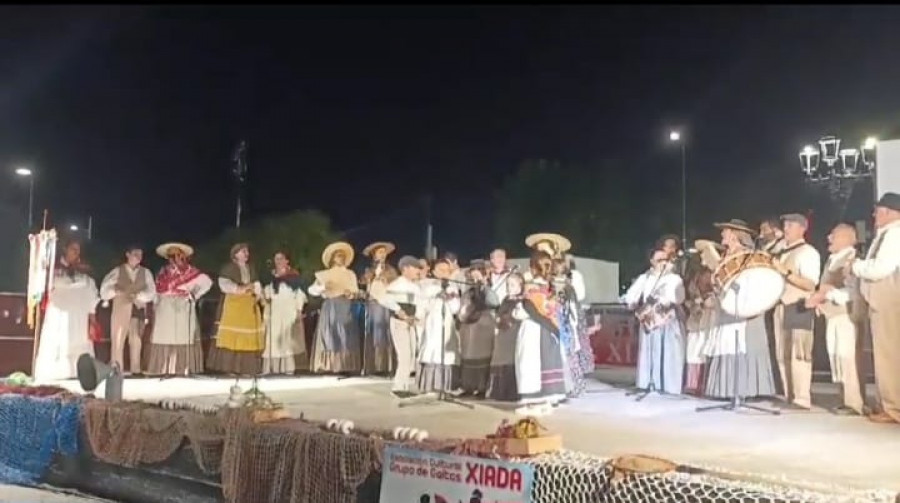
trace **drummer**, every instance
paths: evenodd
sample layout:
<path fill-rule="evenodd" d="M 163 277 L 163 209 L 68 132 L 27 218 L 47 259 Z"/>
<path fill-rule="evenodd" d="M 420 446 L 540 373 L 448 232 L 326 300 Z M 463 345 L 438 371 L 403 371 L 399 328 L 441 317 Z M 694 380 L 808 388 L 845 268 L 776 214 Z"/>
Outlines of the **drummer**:
<path fill-rule="evenodd" d="M 786 402 L 792 407 L 807 410 L 811 408 L 812 367 L 815 311 L 806 307 L 806 300 L 813 294 L 820 279 L 821 259 L 819 252 L 805 241 L 804 236 L 808 228 L 807 218 L 800 214 L 782 215 L 784 239 L 784 247 L 774 264 L 785 277 L 786 286 L 780 301 L 776 306 L 773 321 L 776 355 Z"/>
<path fill-rule="evenodd" d="M 719 297 L 715 315 L 716 325 L 710 331 L 705 351 L 708 358 L 705 395 L 713 398 L 730 399 L 734 397 L 736 387 L 739 398 L 773 396 L 776 392 L 764 322 L 762 315 L 747 319 L 739 318 L 723 311 Z M 721 244 L 725 247 L 724 256 L 720 264 L 724 264 L 730 256 L 753 251 L 754 246 L 753 231 L 744 220 L 733 219 L 727 222 L 714 224 L 721 230 Z M 742 291 L 741 295 L 755 295 L 754 291 L 747 291 L 757 285 L 750 285 Z"/>

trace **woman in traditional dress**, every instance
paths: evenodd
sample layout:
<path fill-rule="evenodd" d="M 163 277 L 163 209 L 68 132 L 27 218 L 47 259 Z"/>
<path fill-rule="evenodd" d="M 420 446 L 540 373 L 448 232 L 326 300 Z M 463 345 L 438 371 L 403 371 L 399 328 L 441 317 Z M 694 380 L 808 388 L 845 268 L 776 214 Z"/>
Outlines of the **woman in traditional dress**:
<path fill-rule="evenodd" d="M 712 398 L 730 399 L 734 397 L 736 388 L 739 398 L 746 398 L 774 396 L 776 391 L 763 315 L 748 319 L 738 318 L 723 311 L 719 305 L 716 314 L 716 323 L 711 332 L 705 348 L 705 353 L 708 358 L 705 395 Z M 754 250 L 753 231 L 744 221 L 734 219 L 726 223 L 715 224 L 721 231 L 721 243 L 725 248 L 725 257 Z"/>
<path fill-rule="evenodd" d="M 583 280 L 576 288 L 566 260 L 562 258 L 553 259 L 553 279 L 551 283 L 552 291 L 557 297 L 559 304 L 558 319 L 557 324 L 560 329 L 560 341 L 563 349 L 564 365 L 566 381 L 567 397 L 573 398 L 581 395 L 585 389 L 584 372 L 583 364 L 580 357 L 581 349 L 581 339 L 578 332 L 579 324 L 580 305 L 579 298 L 584 298 L 584 289 Z"/>
<path fill-rule="evenodd" d="M 460 365 L 460 385 L 464 395 L 484 397 L 489 387 L 491 358 L 494 350 L 496 323 L 493 310 L 499 306 L 497 295 L 486 283 L 485 264 L 483 260 L 474 261 L 463 276 L 471 286 L 462 296 L 459 316 L 460 326 L 459 330 L 461 358 Z"/>
<path fill-rule="evenodd" d="M 262 287 L 255 269 L 249 262 L 250 255 L 248 243 L 239 243 L 232 246 L 230 253 L 230 260 L 219 272 L 218 285 L 223 294 L 220 300 L 218 322 L 215 344 L 210 350 L 207 367 L 213 371 L 235 375 L 255 375 L 259 373 L 261 364 L 261 353 L 264 347 L 264 327 L 260 305 L 262 297 Z"/>
<path fill-rule="evenodd" d="M 195 301 L 208 292 L 212 285 L 211 278 L 189 263 L 189 259 L 193 254 L 193 250 L 190 246 L 179 243 L 168 243 L 159 246 L 156 250 L 158 255 L 168 260 L 168 264 L 161 269 L 156 279 L 157 303 L 148 354 L 147 373 L 153 375 L 197 374 L 203 372 L 203 359 L 199 323 Z"/>
<path fill-rule="evenodd" d="M 371 257 L 373 263 L 364 271 L 363 280 L 368 296 L 366 304 L 366 324 L 364 336 L 365 346 L 364 350 L 365 358 L 364 367 L 369 374 L 389 375 L 393 372 L 395 363 L 390 331 L 390 311 L 377 301 L 384 293 L 388 285 L 399 276 L 398 271 L 387 262 L 387 258 L 395 249 L 395 245 L 388 242 L 377 242 L 369 245 L 363 250 L 363 255 Z"/>
<path fill-rule="evenodd" d="M 81 259 L 81 246 L 76 240 L 65 244 L 62 255 L 55 266 L 51 289 L 48 295 L 34 371 L 35 380 L 41 382 L 75 378 L 77 374 L 77 361 L 80 355 L 86 354 L 94 355 L 93 343 L 89 335 L 89 326 L 96 324 L 95 313 L 96 305 L 100 299 L 95 281 L 89 274 L 90 269 Z"/>
<path fill-rule="evenodd" d="M 307 354 L 303 321 L 303 309 L 308 299 L 303 291 L 299 272 L 291 267 L 289 255 L 284 251 L 277 251 L 273 258 L 272 282 L 265 286 L 263 293 L 268 305 L 264 315 L 266 333 L 265 346 L 263 353 L 263 374 L 293 374 L 296 370 L 308 370 L 309 360 Z"/>
<path fill-rule="evenodd" d="M 417 388 L 423 393 L 443 391 L 448 392 L 458 389 L 459 369 L 459 338 L 454 317 L 459 313 L 461 306 L 458 287 L 449 281 L 451 273 L 450 264 L 442 260 L 435 263 L 432 272 L 434 277 L 421 280 L 420 286 L 425 307 L 423 332 L 420 339 L 419 354 L 419 370 L 417 374 Z"/>
<path fill-rule="evenodd" d="M 518 397 L 516 381 L 515 353 L 520 321 L 513 318 L 513 312 L 516 306 L 522 301 L 523 287 L 523 280 L 521 275 L 517 273 L 510 273 L 506 278 L 503 286 L 506 296 L 497 311 L 497 328 L 493 351 L 490 364 L 490 383 L 487 396 L 492 400 L 505 401 L 516 401 Z"/>
<path fill-rule="evenodd" d="M 651 253 L 649 270 L 638 277 L 623 296 L 623 301 L 631 310 L 635 310 L 641 322 L 636 386 L 640 389 L 664 392 L 670 394 L 682 394 L 682 389 L 685 360 L 685 338 L 680 310 L 685 297 L 685 293 L 682 279 L 674 270 L 674 265 L 664 250 L 656 249 Z"/>
<path fill-rule="evenodd" d="M 688 311 L 688 317 L 686 323 L 687 336 L 686 347 L 686 374 L 684 388 L 687 393 L 699 396 L 703 395 L 705 384 L 705 373 L 706 357 L 704 349 L 710 331 L 714 325 L 715 315 L 717 304 L 711 283 L 712 272 L 698 257 L 688 262 L 686 270 L 687 282 L 686 301 L 685 305 Z"/>
<path fill-rule="evenodd" d="M 359 292 L 357 275 L 348 268 L 354 257 L 354 250 L 347 242 L 336 242 L 327 246 L 322 255 L 322 262 L 328 269 L 317 272 L 315 282 L 307 291 L 311 295 L 324 298 L 320 311 L 313 344 L 313 359 L 311 363 L 311 371 L 318 373 L 350 374 L 359 372 L 361 364 L 361 328 L 352 315 L 352 302 Z"/>
<path fill-rule="evenodd" d="M 564 399 L 566 394 L 564 365 L 562 348 L 559 340 L 558 313 L 559 306 L 555 296 L 552 292 L 549 279 L 552 273 L 552 259 L 546 252 L 535 251 L 531 259 L 529 279 L 526 283 L 524 295 L 512 315 L 521 322 L 517 336 L 515 364 L 517 385 L 520 407 L 516 413 L 528 415 L 542 415 L 552 412 L 552 407 Z"/>
<path fill-rule="evenodd" d="M 569 278 L 574 291 L 575 295 L 570 307 L 571 311 L 577 318 L 576 324 L 579 344 L 580 348 L 577 355 L 579 360 L 582 375 L 587 376 L 592 375 L 595 370 L 595 358 L 590 338 L 590 334 L 587 328 L 587 314 L 582 305 L 586 298 L 587 294 L 586 287 L 583 275 L 576 268 L 573 256 L 566 254 Z"/>

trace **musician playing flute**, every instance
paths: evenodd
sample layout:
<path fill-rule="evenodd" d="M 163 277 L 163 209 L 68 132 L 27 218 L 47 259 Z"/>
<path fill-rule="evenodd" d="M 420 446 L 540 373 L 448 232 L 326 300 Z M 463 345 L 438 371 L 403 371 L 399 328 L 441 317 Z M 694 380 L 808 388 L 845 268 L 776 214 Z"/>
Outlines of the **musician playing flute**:
<path fill-rule="evenodd" d="M 494 291 L 486 284 L 485 271 L 486 267 L 483 260 L 472 261 L 466 273 L 466 279 L 471 287 L 462 294 L 461 309 L 459 315 L 461 361 L 460 370 L 460 384 L 464 394 L 483 398 L 488 390 L 490 375 L 490 365 L 493 352 L 496 327 L 494 309 L 499 307 L 500 303 Z"/>
<path fill-rule="evenodd" d="M 727 313 L 722 309 L 721 299 L 717 298 L 717 310 L 714 316 L 715 324 L 709 333 L 704 352 L 707 357 L 707 373 L 704 394 L 710 398 L 730 399 L 735 396 L 735 377 L 738 378 L 737 392 L 739 397 L 748 398 L 774 395 L 776 391 L 763 315 L 748 319 L 740 318 Z M 721 244 L 725 247 L 724 258 L 754 250 L 753 232 L 743 220 L 733 219 L 728 222 L 715 224 L 721 231 Z M 754 295 L 753 291 L 746 289 L 740 295 Z M 710 263 L 710 268 L 715 269 L 718 263 Z M 736 362 L 740 368 L 740 373 L 735 368 Z"/>
<path fill-rule="evenodd" d="M 322 262 L 328 269 L 317 272 L 315 282 L 308 290 L 309 295 L 325 298 L 320 311 L 313 343 L 313 358 L 311 362 L 311 371 L 317 373 L 342 373 L 346 374 L 359 372 L 361 363 L 361 333 L 359 325 L 352 315 L 352 301 L 359 292 L 357 275 L 349 267 L 354 257 L 354 250 L 347 242 L 335 242 L 326 247 L 322 255 Z"/>
<path fill-rule="evenodd" d="M 363 255 L 371 257 L 372 261 L 371 265 L 367 267 L 363 275 L 363 280 L 368 296 L 366 307 L 368 311 L 365 342 L 365 358 L 364 367 L 369 373 L 380 374 L 390 374 L 394 368 L 394 351 L 392 347 L 390 331 L 390 312 L 378 302 L 378 298 L 383 294 L 387 286 L 398 277 L 398 272 L 392 265 L 387 262 L 387 258 L 395 249 L 395 244 L 388 242 L 377 242 L 369 245 L 363 250 Z"/>
<path fill-rule="evenodd" d="M 459 373 L 459 339 L 456 324 L 456 316 L 461 309 L 459 288 L 450 279 L 452 272 L 451 265 L 444 259 L 435 263 L 432 273 L 434 277 L 421 280 L 420 285 L 425 301 L 424 328 L 420 342 L 417 381 L 418 390 L 422 392 L 454 391 L 458 387 Z"/>
<path fill-rule="evenodd" d="M 672 394 L 681 394 L 685 359 L 685 339 L 679 315 L 679 309 L 685 298 L 683 279 L 674 271 L 674 265 L 669 259 L 667 252 L 662 249 L 655 249 L 650 256 L 650 269 L 638 277 L 629 288 L 622 299 L 629 309 L 635 310 L 641 320 L 639 350 L 637 364 L 637 388 L 648 389 L 652 383 L 657 390 Z"/>

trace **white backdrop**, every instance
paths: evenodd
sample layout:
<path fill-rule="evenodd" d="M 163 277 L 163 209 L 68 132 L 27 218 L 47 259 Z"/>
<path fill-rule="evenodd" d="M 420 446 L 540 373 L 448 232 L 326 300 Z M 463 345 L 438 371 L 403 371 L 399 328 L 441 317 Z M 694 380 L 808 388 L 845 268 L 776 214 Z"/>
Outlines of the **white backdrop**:
<path fill-rule="evenodd" d="M 900 140 L 879 141 L 877 148 L 875 173 L 876 179 L 877 193 L 879 197 L 886 192 L 891 192 L 900 193 Z"/>

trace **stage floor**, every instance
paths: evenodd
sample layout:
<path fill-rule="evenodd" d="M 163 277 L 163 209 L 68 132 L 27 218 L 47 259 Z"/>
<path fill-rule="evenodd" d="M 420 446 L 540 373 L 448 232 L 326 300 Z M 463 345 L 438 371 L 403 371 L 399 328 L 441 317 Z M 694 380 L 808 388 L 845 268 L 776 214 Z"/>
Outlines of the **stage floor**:
<path fill-rule="evenodd" d="M 738 413 L 722 411 L 697 413 L 694 408 L 715 402 L 652 395 L 638 403 L 621 389 L 633 380 L 633 369 L 605 368 L 595 372 L 596 381 L 589 381 L 589 389 L 596 391 L 562 406 L 541 420 L 550 430 L 562 434 L 566 448 L 609 457 L 625 454 L 645 454 L 658 456 L 682 463 L 782 479 L 822 490 L 835 486 L 865 490 L 900 490 L 900 425 L 878 425 L 858 417 L 837 417 L 820 408 L 807 412 L 784 411 L 780 417 L 748 411 Z M 390 381 L 380 378 L 354 378 L 342 380 L 332 377 L 261 378 L 259 387 L 272 398 L 284 404 L 296 418 L 301 412 L 308 418 L 322 421 L 332 418 L 351 418 L 359 428 L 391 428 L 402 425 L 428 430 L 432 437 L 474 437 L 491 433 L 503 418 L 515 419 L 511 404 L 476 400 L 474 411 L 448 403 L 400 408 L 390 393 Z M 126 379 L 124 398 L 145 400 L 182 399 L 201 404 L 223 404 L 235 379 Z M 814 384 L 814 402 L 827 407 L 837 403 L 837 388 L 831 384 Z M 76 381 L 57 383 L 74 391 L 81 391 Z M 245 391 L 251 381 L 244 378 L 239 382 Z"/>

